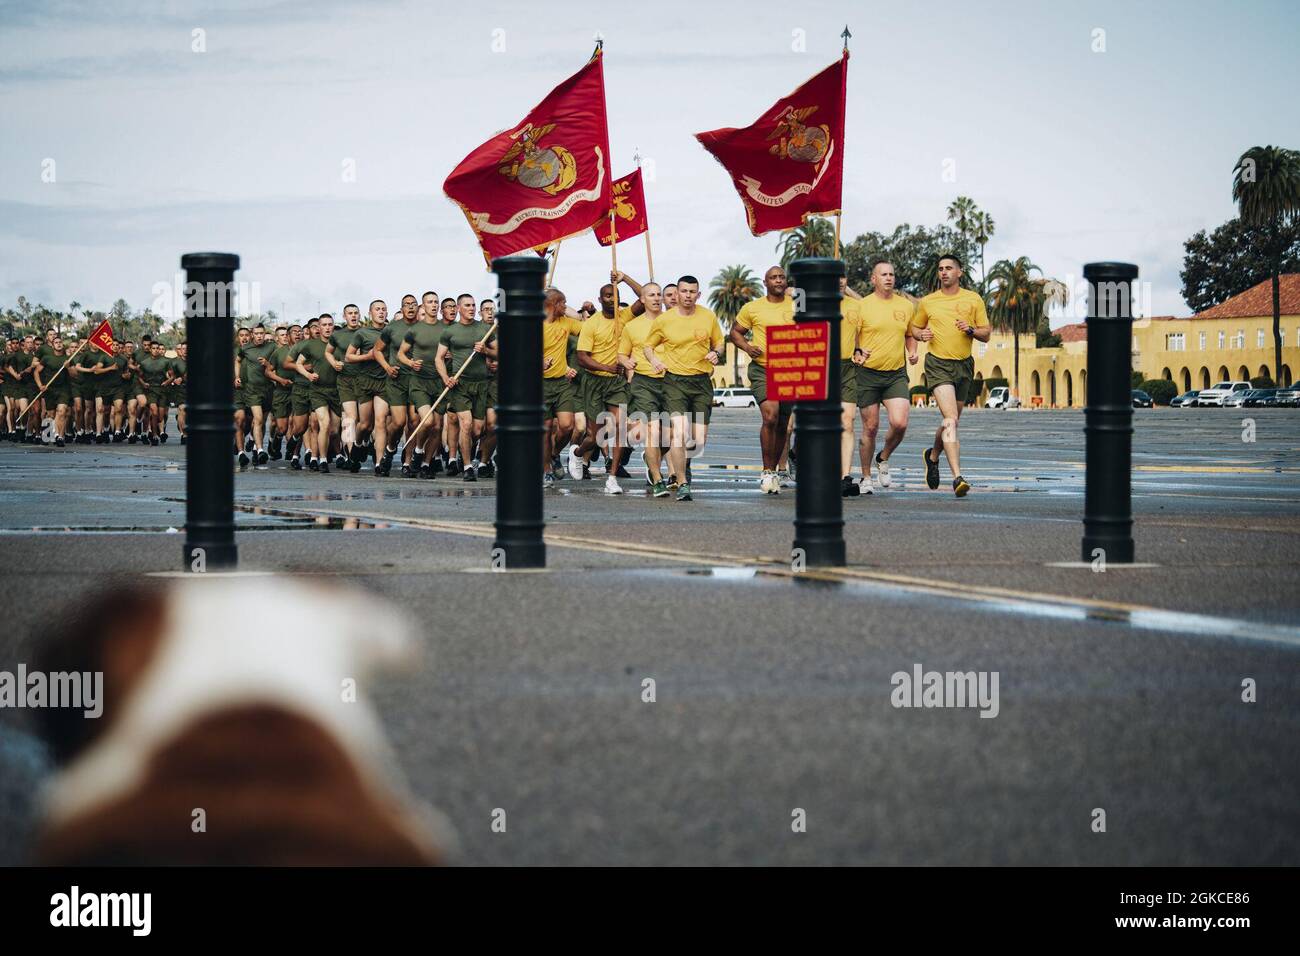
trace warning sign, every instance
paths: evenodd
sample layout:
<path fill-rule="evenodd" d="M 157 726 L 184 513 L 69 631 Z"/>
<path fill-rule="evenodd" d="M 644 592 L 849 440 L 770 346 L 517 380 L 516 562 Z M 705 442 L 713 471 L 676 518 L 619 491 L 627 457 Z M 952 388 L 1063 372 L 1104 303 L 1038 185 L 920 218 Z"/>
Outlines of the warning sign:
<path fill-rule="evenodd" d="M 788 326 L 770 327 L 766 334 L 766 364 L 768 399 L 783 402 L 810 401 L 825 401 L 828 396 L 828 365 L 830 354 L 830 322 L 807 322 Z"/>

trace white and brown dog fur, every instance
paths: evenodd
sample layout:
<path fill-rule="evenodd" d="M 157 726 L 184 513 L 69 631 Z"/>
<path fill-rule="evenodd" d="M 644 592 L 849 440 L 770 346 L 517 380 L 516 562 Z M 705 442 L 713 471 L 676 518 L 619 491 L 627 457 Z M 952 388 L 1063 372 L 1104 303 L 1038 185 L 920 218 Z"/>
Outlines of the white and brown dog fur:
<path fill-rule="evenodd" d="M 41 667 L 48 671 L 103 671 L 105 707 L 100 719 L 86 719 L 80 711 L 46 710 L 42 715 L 54 754 L 63 765 L 46 790 L 44 823 L 36 846 L 36 862 L 49 865 L 213 864 L 244 865 L 423 865 L 440 862 L 451 838 L 445 822 L 406 791 L 374 711 L 361 695 L 346 701 L 345 680 L 360 685 L 371 670 L 408 661 L 412 643 L 405 622 L 387 609 L 385 600 L 323 583 L 285 577 L 197 575 L 169 586 L 110 594 L 86 609 L 78 624 L 48 645 Z"/>

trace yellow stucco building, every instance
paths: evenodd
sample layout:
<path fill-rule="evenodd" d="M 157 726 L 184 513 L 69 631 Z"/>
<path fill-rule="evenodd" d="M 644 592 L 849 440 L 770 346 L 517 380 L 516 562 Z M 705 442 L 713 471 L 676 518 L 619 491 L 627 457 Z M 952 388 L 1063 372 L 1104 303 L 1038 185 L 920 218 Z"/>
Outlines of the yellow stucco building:
<path fill-rule="evenodd" d="M 1220 381 L 1273 376 L 1272 293 L 1268 280 L 1210 309 L 1190 317 L 1161 316 L 1134 320 L 1131 367 L 1148 379 L 1168 379 L 1181 391 L 1207 388 Z M 1033 333 L 1020 335 L 1020 397 L 1024 406 L 1079 407 L 1085 406 L 1087 357 L 1086 324 L 1081 322 L 1053 330 L 1063 338 L 1060 347 L 1037 349 Z M 1300 366 L 1300 273 L 1281 276 L 1280 290 L 1283 344 L 1281 385 L 1291 385 Z M 974 343 L 976 377 L 1013 379 L 1015 362 L 1012 335 L 995 331 L 987 343 Z M 721 388 L 733 384 L 736 357 L 729 342 L 725 359 L 714 372 L 714 385 Z M 911 385 L 922 385 L 923 361 L 910 369 Z M 739 354 L 739 382 L 744 385 L 748 355 Z M 923 357 L 926 344 L 919 345 Z"/>

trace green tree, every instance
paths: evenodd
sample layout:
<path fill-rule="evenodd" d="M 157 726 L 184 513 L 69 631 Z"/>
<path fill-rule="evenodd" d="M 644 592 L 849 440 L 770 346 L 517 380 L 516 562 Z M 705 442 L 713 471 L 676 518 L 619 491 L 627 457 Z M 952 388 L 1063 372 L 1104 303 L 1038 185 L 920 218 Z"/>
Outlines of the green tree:
<path fill-rule="evenodd" d="M 783 269 L 788 269 L 791 262 L 801 258 L 812 257 L 831 257 L 834 253 L 834 227 L 828 219 L 817 217 L 810 217 L 801 225 L 790 230 L 783 231 L 775 249 L 780 255 L 780 263 Z"/>
<path fill-rule="evenodd" d="M 1010 332 L 1013 338 L 1014 363 L 1013 368 L 1014 393 L 1019 397 L 1019 334 L 1035 329 L 1042 307 L 1040 299 L 1042 292 L 1041 270 L 1025 256 L 1013 260 L 1000 260 L 992 267 L 989 277 L 990 283 L 987 302 L 991 324 L 998 329 Z"/>
<path fill-rule="evenodd" d="M 873 232 L 860 235 L 844 247 L 843 253 L 850 284 L 862 295 L 870 292 L 870 271 L 875 262 L 883 259 L 891 262 L 895 269 L 897 288 L 916 296 L 925 295 L 937 288 L 937 263 L 940 256 L 947 253 L 957 254 L 968 265 L 974 256 L 974 243 L 952 228 L 944 225 L 930 228 L 905 223 L 895 228 L 891 235 Z M 964 288 L 975 288 L 968 272 L 964 268 L 961 283 Z"/>
<path fill-rule="evenodd" d="M 741 307 L 747 302 L 760 297 L 765 293 L 762 284 L 746 265 L 732 265 L 723 267 L 711 281 L 710 286 L 709 306 L 723 322 L 724 328 L 729 329 Z"/>
<path fill-rule="evenodd" d="M 980 272 L 980 283 L 981 291 L 985 291 L 987 284 L 987 274 L 985 266 L 985 248 L 988 242 L 995 234 L 996 224 L 990 214 L 979 210 L 972 218 L 971 239 L 979 246 Z"/>
<path fill-rule="evenodd" d="M 1252 147 L 1242 154 L 1234 168 L 1233 199 L 1238 205 L 1240 218 L 1248 224 L 1260 227 L 1265 238 L 1265 253 L 1269 261 L 1271 275 L 1275 361 L 1274 378 L 1281 382 L 1282 354 L 1282 337 L 1280 325 L 1280 277 L 1285 246 L 1284 234 L 1286 225 L 1293 224 L 1300 213 L 1300 152 L 1270 145 Z"/>
<path fill-rule="evenodd" d="M 1181 273 L 1183 298 L 1192 312 L 1201 312 L 1242 292 L 1271 277 L 1273 266 L 1267 247 L 1268 237 L 1264 229 L 1233 218 L 1208 234 L 1202 229 L 1184 242 L 1184 264 Z M 1300 218 L 1283 225 L 1279 238 L 1281 247 L 1279 271 L 1283 274 L 1300 271 Z"/>

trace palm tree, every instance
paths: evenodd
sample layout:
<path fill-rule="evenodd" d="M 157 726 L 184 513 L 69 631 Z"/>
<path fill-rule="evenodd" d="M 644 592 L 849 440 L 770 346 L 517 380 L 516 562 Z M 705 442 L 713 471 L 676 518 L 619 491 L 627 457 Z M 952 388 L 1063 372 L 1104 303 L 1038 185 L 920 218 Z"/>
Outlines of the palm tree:
<path fill-rule="evenodd" d="M 81 303 L 75 300 L 70 303 L 68 312 L 69 320 L 74 329 L 76 327 L 77 313 L 81 308 Z M 60 328 L 60 334 L 62 334 L 62 329 Z"/>
<path fill-rule="evenodd" d="M 995 223 L 990 214 L 977 210 L 970 220 L 971 238 L 980 248 L 981 279 L 980 283 L 981 291 L 987 291 L 987 275 L 984 256 L 986 243 L 995 235 Z"/>
<path fill-rule="evenodd" d="M 719 273 L 711 280 L 710 287 L 709 306 L 720 318 L 725 328 L 729 330 L 736 316 L 744 304 L 764 294 L 763 286 L 757 277 L 752 274 L 748 266 L 741 265 L 724 266 Z"/>
<path fill-rule="evenodd" d="M 745 303 L 760 297 L 764 294 L 764 289 L 758 278 L 744 265 L 724 266 L 710 282 L 709 307 L 720 317 L 725 331 L 729 332 L 739 311 Z M 733 381 L 739 383 L 739 351 L 733 348 Z"/>
<path fill-rule="evenodd" d="M 781 254 L 780 263 L 783 269 L 787 269 L 794 260 L 807 257 L 831 257 L 834 253 L 834 229 L 829 220 L 822 218 L 810 217 L 801 225 L 790 230 L 784 231 L 775 248 Z"/>
<path fill-rule="evenodd" d="M 991 322 L 995 328 L 1011 332 L 1013 338 L 1014 358 L 1013 390 L 1019 398 L 1019 334 L 1036 329 L 1038 314 L 1044 302 L 1043 279 L 1035 277 L 1035 273 L 1041 274 L 1041 270 L 1026 257 L 1022 256 L 1015 260 L 1001 260 L 995 263 L 989 274 L 990 284 L 987 301 Z"/>
<path fill-rule="evenodd" d="M 1243 222 L 1260 227 L 1265 235 L 1266 254 L 1271 262 L 1272 295 L 1275 360 L 1274 381 L 1282 382 L 1282 338 L 1280 326 L 1280 271 L 1284 244 L 1281 237 L 1283 227 L 1300 214 L 1300 152 L 1270 145 L 1252 147 L 1242 154 L 1234 168 L 1233 199 L 1239 206 L 1240 217 Z"/>
<path fill-rule="evenodd" d="M 954 222 L 958 231 L 965 236 L 969 236 L 969 231 L 972 220 L 980 211 L 974 201 L 968 197 L 959 196 L 949 206 L 947 210 L 948 220 Z"/>

